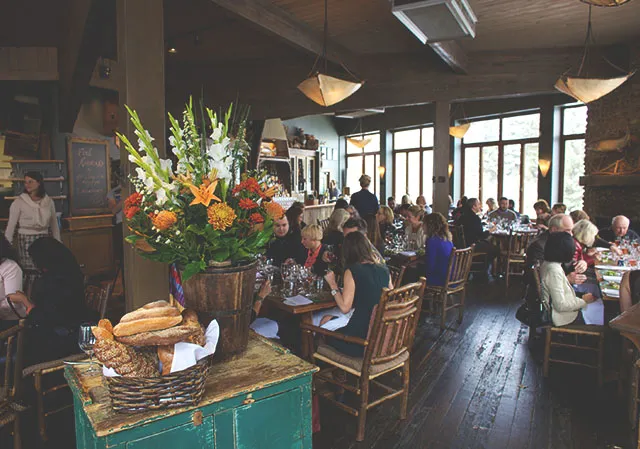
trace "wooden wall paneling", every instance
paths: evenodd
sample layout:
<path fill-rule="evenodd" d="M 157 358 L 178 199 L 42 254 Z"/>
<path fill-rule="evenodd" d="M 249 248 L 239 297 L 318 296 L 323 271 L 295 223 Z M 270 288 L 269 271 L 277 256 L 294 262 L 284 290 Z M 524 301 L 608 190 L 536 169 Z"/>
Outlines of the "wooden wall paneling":
<path fill-rule="evenodd" d="M 57 49 L 54 47 L 0 47 L 0 81 L 54 81 L 58 79 Z"/>
<path fill-rule="evenodd" d="M 73 231 L 63 231 L 62 236 L 63 242 L 72 252 L 81 266 L 84 274 L 90 276 L 112 272 L 114 271 L 113 238 L 112 224 L 107 226 Z"/>

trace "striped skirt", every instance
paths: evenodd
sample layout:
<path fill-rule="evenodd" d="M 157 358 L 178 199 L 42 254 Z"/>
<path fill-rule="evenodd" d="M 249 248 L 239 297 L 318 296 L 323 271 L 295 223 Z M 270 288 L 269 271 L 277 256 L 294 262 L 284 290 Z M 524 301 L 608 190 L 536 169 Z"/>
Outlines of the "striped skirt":
<path fill-rule="evenodd" d="M 49 236 L 49 234 L 34 234 L 36 235 L 18 233 L 17 246 L 19 261 L 23 270 L 23 291 L 29 294 L 34 281 L 40 276 L 40 274 L 31 257 L 28 251 L 29 246 L 36 240 L 40 238 Z"/>

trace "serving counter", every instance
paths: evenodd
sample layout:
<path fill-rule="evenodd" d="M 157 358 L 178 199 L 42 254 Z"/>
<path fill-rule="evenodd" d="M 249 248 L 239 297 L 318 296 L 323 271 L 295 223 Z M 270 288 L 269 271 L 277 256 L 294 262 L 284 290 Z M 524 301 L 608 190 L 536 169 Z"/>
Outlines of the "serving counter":
<path fill-rule="evenodd" d="M 319 219 L 320 220 L 328 219 L 333 211 L 336 203 L 328 203 L 330 204 L 312 205 L 308 205 L 304 207 L 303 221 L 307 224 L 317 224 Z"/>

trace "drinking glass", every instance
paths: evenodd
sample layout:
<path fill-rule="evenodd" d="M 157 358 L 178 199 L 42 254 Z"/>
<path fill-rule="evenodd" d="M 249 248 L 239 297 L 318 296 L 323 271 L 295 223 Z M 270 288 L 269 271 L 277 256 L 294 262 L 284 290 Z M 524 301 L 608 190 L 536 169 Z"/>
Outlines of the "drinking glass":
<path fill-rule="evenodd" d="M 78 341 L 79 347 L 83 352 L 89 356 L 89 362 L 90 366 L 87 371 L 96 371 L 97 369 L 94 365 L 92 360 L 93 354 L 93 349 L 95 342 L 95 336 L 93 335 L 92 328 L 93 325 L 90 323 L 81 323 L 79 330 L 79 336 Z"/>

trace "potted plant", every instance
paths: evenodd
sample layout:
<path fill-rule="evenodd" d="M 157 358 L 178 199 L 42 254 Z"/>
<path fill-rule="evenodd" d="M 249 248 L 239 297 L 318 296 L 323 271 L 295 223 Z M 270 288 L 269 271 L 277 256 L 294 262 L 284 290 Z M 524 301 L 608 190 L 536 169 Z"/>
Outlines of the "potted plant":
<path fill-rule="evenodd" d="M 240 352 L 246 348 L 256 269 L 256 256 L 264 251 L 272 235 L 274 221 L 284 214 L 283 207 L 270 200 L 277 188 L 267 186 L 256 173 L 238 173 L 246 159 L 249 147 L 244 140 L 246 113 L 232 121 L 232 105 L 221 119 L 210 109 L 202 107 L 198 124 L 191 99 L 184 109 L 182 124 L 169 113 L 171 135 L 168 140 L 178 163 L 174 167 L 171 159 L 161 159 L 153 143 L 153 138 L 144 128 L 136 112 L 127 107 L 138 141 L 137 149 L 123 134 L 117 134 L 129 154 L 128 159 L 137 166 L 130 179 L 135 190 L 125 201 L 124 214 L 131 234 L 125 238 L 143 257 L 168 264 L 175 263 L 180 269 L 186 305 L 196 310 L 204 324 L 216 317 L 220 325 L 221 331 L 218 353 L 228 355 Z"/>

